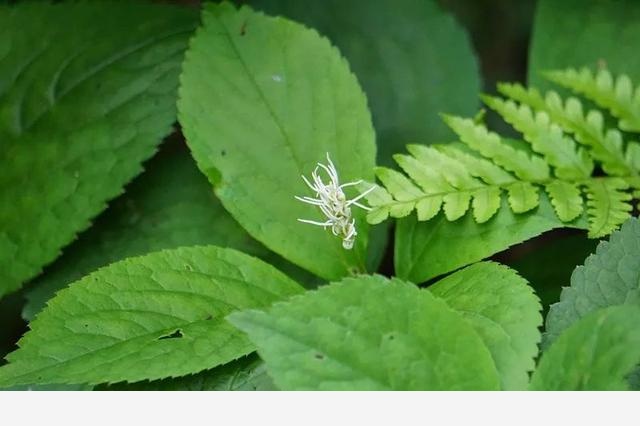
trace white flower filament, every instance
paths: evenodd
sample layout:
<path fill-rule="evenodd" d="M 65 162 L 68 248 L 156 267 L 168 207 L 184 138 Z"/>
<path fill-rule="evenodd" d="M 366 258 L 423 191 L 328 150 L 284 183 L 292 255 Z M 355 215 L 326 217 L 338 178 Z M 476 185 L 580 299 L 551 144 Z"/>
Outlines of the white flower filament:
<path fill-rule="evenodd" d="M 343 188 L 360 184 L 361 180 L 340 185 L 337 171 L 327 152 L 327 165 L 319 163 L 312 173 L 312 183 L 304 175 L 302 178 L 306 184 L 315 194 L 315 198 L 305 196 L 301 197 L 295 196 L 297 200 L 318 207 L 328 220 L 324 222 L 304 219 L 297 219 L 301 222 L 331 229 L 333 235 L 342 237 L 344 249 L 352 249 L 357 235 L 355 220 L 351 216 L 351 205 L 367 210 L 371 209 L 358 201 L 375 189 L 375 186 L 362 193 L 353 199 L 349 200 L 345 196 Z M 318 173 L 319 168 L 325 171 L 330 180 L 328 184 L 324 183 Z"/>

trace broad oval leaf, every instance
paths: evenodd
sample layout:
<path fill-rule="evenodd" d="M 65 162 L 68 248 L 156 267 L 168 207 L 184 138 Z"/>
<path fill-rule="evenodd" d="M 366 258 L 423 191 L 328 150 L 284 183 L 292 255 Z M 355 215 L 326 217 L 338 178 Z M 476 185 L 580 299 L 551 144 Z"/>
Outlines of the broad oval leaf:
<path fill-rule="evenodd" d="M 302 291 L 299 285 L 266 263 L 236 251 L 210 246 L 169 250 L 124 260 L 97 271 L 58 293 L 30 325 L 31 329 L 19 342 L 19 349 L 7 357 L 9 364 L 0 369 L 0 387 L 24 384 L 74 384 L 79 383 L 96 384 L 109 382 L 150 380 L 191 374 L 220 365 L 252 352 L 254 348 L 245 335 L 226 322 L 224 317 L 235 310 L 262 307 Z"/>
<path fill-rule="evenodd" d="M 429 292 L 413 285 L 396 279 L 390 281 L 380 276 L 362 276 L 347 279 L 274 305 L 265 312 L 253 310 L 233 313 L 229 318 L 231 322 L 246 332 L 257 347 L 276 385 L 284 390 L 498 390 L 499 378 L 489 351 L 473 328 L 457 313 Z"/>
<path fill-rule="evenodd" d="M 551 305 L 546 321 L 546 331 L 544 337 L 544 346 L 548 346 L 567 328 L 586 315 L 596 310 L 606 307 L 627 304 L 640 305 L 640 220 L 636 218 L 631 218 L 624 224 L 620 230 L 612 233 L 609 242 L 604 241 L 599 244 L 595 253 L 586 258 L 583 266 L 578 266 L 571 275 L 571 286 L 563 288 L 559 302 Z"/>
<path fill-rule="evenodd" d="M 550 348 L 543 355 L 539 365 L 531 379 L 531 390 L 628 390 L 626 377 L 640 361 L 640 309 L 636 306 L 619 306 L 601 309 L 586 316 L 566 330 Z"/>
<path fill-rule="evenodd" d="M 502 390 L 525 390 L 529 382 L 529 372 L 535 368 L 534 359 L 539 351 L 537 345 L 541 338 L 539 328 L 542 324 L 541 308 L 539 300 L 528 283 L 513 270 L 502 265 L 490 262 L 483 262 L 468 267 L 452 274 L 428 288 L 433 294 L 441 298 L 452 308 L 458 311 L 474 328 L 482 338 L 491 353 L 500 377 Z"/>
<path fill-rule="evenodd" d="M 187 41 L 197 22 L 197 16 L 192 9 L 127 2 L 73 3 L 27 2 L 12 6 L 0 6 L 0 181 L 0 295 L 16 290 L 22 283 L 38 274 L 42 267 L 56 258 L 61 248 L 73 240 L 76 234 L 89 226 L 91 219 L 106 207 L 106 202 L 119 194 L 126 183 L 142 170 L 141 163 L 152 155 L 161 139 L 170 132 L 176 117 L 175 105 L 179 71 Z"/>
<path fill-rule="evenodd" d="M 444 111 L 465 116 L 473 115 L 477 110 L 480 87 L 479 67 L 466 31 L 451 15 L 442 10 L 435 0 L 253 0 L 249 3 L 272 14 L 281 14 L 317 29 L 331 39 L 347 58 L 368 96 L 378 139 L 378 160 L 381 165 L 391 165 L 392 154 L 402 151 L 406 142 L 437 143 L 450 139 L 453 135 L 437 114 Z"/>
<path fill-rule="evenodd" d="M 515 244 L 520 243 L 552 229 L 562 227 L 570 227 L 587 228 L 586 218 L 582 217 L 571 223 L 564 223 L 559 220 L 545 194 L 540 194 L 540 205 L 530 213 L 514 214 L 507 204 L 507 200 L 503 196 L 501 208 L 488 222 L 477 224 L 469 213 L 455 222 L 448 221 L 442 214 L 426 222 L 420 222 L 411 216 L 398 221 L 396 229 L 394 262 L 396 274 L 401 278 L 420 283 L 478 261 L 504 250 Z"/>
<path fill-rule="evenodd" d="M 282 18 L 267 17 L 246 7 L 237 10 L 227 2 L 221 5 L 207 4 L 204 9 L 203 26 L 193 39 L 185 61 L 179 103 L 179 116 L 189 145 L 202 171 L 207 175 L 224 206 L 252 236 L 280 255 L 324 278 L 337 279 L 351 271 L 364 270 L 368 229 L 363 210 L 353 207 L 358 236 L 353 250 L 343 250 L 341 240 L 323 228 L 298 222 L 298 218 L 321 220 L 318 209 L 293 199 L 295 195 L 312 195 L 300 176 L 309 176 L 319 162 L 325 162 L 328 152 L 337 167 L 342 183 L 362 179 L 372 180 L 375 157 L 375 140 L 366 99 L 346 62 L 327 40 L 301 25 Z"/>

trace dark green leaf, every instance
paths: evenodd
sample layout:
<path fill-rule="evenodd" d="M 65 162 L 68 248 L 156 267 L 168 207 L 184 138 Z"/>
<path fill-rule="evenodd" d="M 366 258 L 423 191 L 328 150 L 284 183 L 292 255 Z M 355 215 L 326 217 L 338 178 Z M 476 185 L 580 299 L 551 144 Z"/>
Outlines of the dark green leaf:
<path fill-rule="evenodd" d="M 105 208 L 106 202 L 120 193 L 124 185 L 142 170 L 141 163 L 152 155 L 161 139 L 170 132 L 176 117 L 175 106 L 179 70 L 188 39 L 198 19 L 192 9 L 127 2 L 74 3 L 25 2 L 14 6 L 0 6 L 0 181 L 0 295 L 16 290 L 22 283 L 38 274 L 43 267 L 59 255 L 60 249 L 72 241 L 77 233 L 88 227 L 92 218 Z"/>

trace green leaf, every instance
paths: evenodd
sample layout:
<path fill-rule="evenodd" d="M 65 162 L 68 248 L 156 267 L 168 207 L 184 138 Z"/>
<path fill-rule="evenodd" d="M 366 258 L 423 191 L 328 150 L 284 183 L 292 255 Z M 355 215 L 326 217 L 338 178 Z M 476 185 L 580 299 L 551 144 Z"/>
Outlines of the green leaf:
<path fill-rule="evenodd" d="M 27 303 L 23 311 L 23 318 L 30 320 L 57 291 L 101 267 L 122 259 L 164 249 L 207 244 L 233 248 L 263 259 L 279 267 L 292 276 L 302 278 L 302 271 L 286 263 L 254 240 L 228 215 L 214 195 L 205 177 L 200 173 L 188 152 L 180 147 L 164 148 L 147 166 L 147 170 L 127 188 L 127 193 L 115 201 L 103 215 L 99 217 L 94 226 L 80 237 L 46 272 L 32 284 L 26 293 Z"/>
<path fill-rule="evenodd" d="M 633 160 L 635 148 L 626 152 L 630 159 L 625 158 L 624 147 L 621 133 L 615 129 L 606 129 L 603 114 L 598 110 L 590 110 L 585 114 L 580 100 L 574 97 L 569 97 L 564 102 L 556 91 L 547 91 L 544 98 L 536 88 L 525 88 L 519 84 L 505 84 L 498 84 L 498 91 L 514 100 L 528 105 L 537 110 L 547 113 L 555 123 L 562 127 L 564 131 L 574 134 L 576 141 L 591 148 L 589 153 L 593 159 L 602 163 L 602 167 L 607 174 L 622 176 L 632 174 L 634 169 L 639 170 Z"/>
<path fill-rule="evenodd" d="M 452 133 L 437 116 L 440 111 L 463 115 L 472 115 L 477 110 L 480 85 L 479 69 L 466 31 L 451 15 L 442 11 L 437 2 L 429 0 L 333 0 L 252 0 L 251 4 L 272 14 L 281 14 L 317 29 L 331 39 L 345 55 L 368 96 L 378 137 L 378 160 L 380 165 L 391 166 L 391 154 L 400 151 L 406 142 L 435 143 L 451 139 Z"/>
<path fill-rule="evenodd" d="M 476 123 L 470 119 L 447 115 L 443 115 L 443 119 L 460 138 L 465 144 L 485 157 L 490 159 L 497 165 L 513 173 L 522 180 L 529 181 L 543 181 L 549 178 L 549 167 L 542 158 L 536 155 L 531 155 L 525 151 L 516 149 L 502 142 L 501 137 L 496 133 L 488 130 L 484 125 Z"/>
<path fill-rule="evenodd" d="M 496 187 L 487 187 L 482 189 L 478 190 L 473 193 L 473 199 L 472 203 L 474 220 L 479 223 L 484 223 L 494 216 L 501 204 L 501 199 L 500 188 Z"/>
<path fill-rule="evenodd" d="M 266 391 L 277 390 L 267 373 L 265 363 L 255 353 L 210 370 L 208 370 L 192 375 L 169 379 L 131 383 L 119 383 L 107 386 L 101 386 L 96 390 L 125 391 Z"/>
<path fill-rule="evenodd" d="M 535 186 L 528 182 L 517 182 L 507 186 L 509 205 L 514 213 L 524 213 L 530 211 L 538 206 L 540 202 L 539 190 L 537 186 Z"/>
<path fill-rule="evenodd" d="M 628 390 L 626 377 L 640 360 L 640 309 L 636 306 L 619 306 L 606 308 L 591 313 L 567 329 L 551 347 L 543 355 L 539 365 L 531 378 L 531 390 Z"/>
<path fill-rule="evenodd" d="M 0 369 L 0 386 L 55 383 L 62 384 L 88 383 L 93 384 L 112 382 L 149 380 L 193 374 L 228 362 L 255 350 L 244 335 L 223 320 L 226 315 L 238 309 L 267 306 L 271 303 L 302 291 L 300 286 L 269 265 L 237 251 L 210 246 L 161 251 L 142 257 L 126 259 L 95 272 L 58 293 L 30 325 L 31 329 L 19 342 L 19 349 L 7 357 L 9 364 Z"/>
<path fill-rule="evenodd" d="M 521 214 L 514 214 L 508 206 L 504 196 L 501 207 L 493 218 L 482 224 L 476 223 L 471 215 L 467 215 L 454 223 L 450 222 L 441 214 L 428 222 L 419 222 L 412 216 L 398 221 L 396 229 L 394 263 L 397 276 L 413 282 L 420 283 L 486 258 L 511 246 L 529 239 L 549 230 L 563 226 L 586 228 L 586 221 L 582 217 L 570 223 L 563 223 L 557 217 L 548 199 L 541 193 L 539 208 L 533 211 Z"/>
<path fill-rule="evenodd" d="M 246 332 L 256 345 L 276 385 L 283 390 L 462 390 L 498 389 L 499 379 L 489 352 L 479 336 L 464 319 L 431 293 L 396 279 L 391 281 L 379 276 L 362 276 L 344 280 L 274 305 L 265 312 L 252 310 L 235 313 L 229 317 L 231 322 Z"/>
<path fill-rule="evenodd" d="M 514 271 L 504 266 L 495 263 L 483 262 L 468 267 L 452 274 L 428 288 L 432 293 L 446 301 L 449 306 L 460 313 L 474 328 L 481 337 L 490 351 L 500 377 L 501 390 L 525 390 L 529 382 L 529 372 L 535 368 L 534 359 L 538 352 L 537 345 L 541 337 L 538 327 L 542 325 L 541 307 L 539 301 L 525 280 Z"/>
<path fill-rule="evenodd" d="M 628 75 L 620 73 L 615 79 L 609 71 L 603 68 L 594 75 L 587 67 L 578 72 L 571 69 L 564 71 L 553 71 L 545 73 L 546 77 L 552 81 L 575 92 L 583 95 L 594 102 L 600 107 L 608 109 L 611 114 L 619 120 L 618 125 L 621 130 L 632 132 L 640 132 L 640 97 L 637 90 L 633 85 Z"/>
<path fill-rule="evenodd" d="M 580 190 L 576 184 L 570 182 L 555 180 L 545 186 L 547 192 L 558 217 L 562 222 L 569 222 L 577 218 L 583 211 L 583 201 Z"/>
<path fill-rule="evenodd" d="M 355 270 L 364 270 L 368 228 L 364 210 L 353 208 L 359 235 L 353 250 L 343 250 L 341 241 L 325 229 L 298 222 L 297 218 L 320 219 L 320 211 L 295 199 L 294 195 L 308 195 L 309 189 L 299 176 L 311 174 L 318 162 L 324 162 L 327 151 L 336 165 L 342 181 L 372 180 L 375 160 L 375 138 L 365 97 L 346 62 L 325 38 L 299 24 L 280 18 L 267 17 L 246 7 L 237 10 L 228 3 L 218 5 L 207 3 L 204 8 L 203 26 L 192 40 L 184 65 L 179 103 L 179 117 L 189 144 L 201 170 L 207 175 L 223 205 L 252 236 L 280 255 L 324 278 L 335 279 Z"/>
<path fill-rule="evenodd" d="M 574 271 L 571 277 L 571 286 L 563 288 L 560 298 L 560 302 L 552 305 L 546 320 L 546 332 L 544 336 L 545 347 L 553 342 L 562 332 L 587 314 L 604 307 L 628 304 L 640 305 L 640 220 L 633 218 L 627 221 L 619 231 L 612 233 L 609 242 L 604 241 L 599 244 L 595 253 L 586 259 L 583 266 L 578 266 Z"/>
<path fill-rule="evenodd" d="M 590 180 L 585 183 L 585 189 L 587 196 L 587 211 L 589 214 L 589 234 L 590 238 L 596 238 L 606 236 L 618 228 L 627 219 L 631 216 L 631 212 L 633 208 L 629 202 L 632 200 L 632 195 L 624 191 L 630 188 L 628 184 L 625 180 L 619 178 L 595 179 Z"/>
<path fill-rule="evenodd" d="M 553 166 L 555 175 L 560 178 L 573 180 L 590 177 L 594 167 L 593 162 L 582 148 L 577 148 L 574 140 L 564 135 L 561 128 L 556 124 L 551 122 L 549 115 L 544 111 L 536 113 L 526 104 L 519 105 L 512 101 L 490 96 L 483 96 L 484 103 L 497 112 L 510 124 L 517 130 L 522 133 L 525 140 L 530 143 L 533 150 L 542 155 L 549 165 Z"/>
<path fill-rule="evenodd" d="M 605 67 L 615 73 L 626 73 L 636 81 L 640 81 L 640 58 L 637 54 L 637 47 L 640 43 L 640 28 L 636 24 L 640 19 L 640 3 L 634 0 L 611 1 L 591 0 L 538 0 L 529 57 L 528 81 L 543 89 L 551 86 L 542 76 L 543 71 L 573 67 L 589 66 L 590 68 Z"/>
<path fill-rule="evenodd" d="M 0 296 L 17 289 L 59 255 L 60 249 L 72 241 L 77 233 L 88 227 L 92 218 L 105 208 L 106 202 L 121 193 L 124 185 L 142 170 L 141 163 L 152 155 L 161 139 L 169 133 L 176 116 L 175 105 L 179 71 L 187 41 L 198 19 L 192 9 L 167 6 L 126 3 L 69 3 L 27 2 L 12 6 L 0 6 L 0 162 L 2 169 L 0 176 Z"/>

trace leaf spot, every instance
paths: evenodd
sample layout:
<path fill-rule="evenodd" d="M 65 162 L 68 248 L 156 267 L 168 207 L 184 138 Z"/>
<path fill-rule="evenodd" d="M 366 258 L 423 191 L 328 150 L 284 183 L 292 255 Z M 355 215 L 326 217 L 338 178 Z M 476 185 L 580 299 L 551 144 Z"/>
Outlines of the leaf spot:
<path fill-rule="evenodd" d="M 159 337 L 158 340 L 171 339 L 182 338 L 183 336 L 181 329 L 178 329 L 173 332 L 173 333 Z"/>

